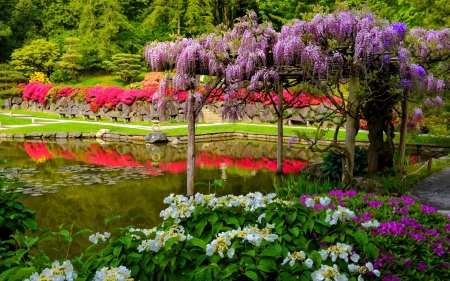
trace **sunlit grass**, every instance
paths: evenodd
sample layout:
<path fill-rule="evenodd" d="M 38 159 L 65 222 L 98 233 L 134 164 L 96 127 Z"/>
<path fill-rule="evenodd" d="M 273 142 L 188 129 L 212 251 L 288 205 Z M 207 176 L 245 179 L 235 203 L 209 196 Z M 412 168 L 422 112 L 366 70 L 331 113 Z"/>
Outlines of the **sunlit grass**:
<path fill-rule="evenodd" d="M 113 75 L 107 74 L 109 75 L 93 75 L 82 77 L 80 78 L 80 82 L 76 82 L 75 80 L 65 81 L 67 82 L 60 83 L 57 85 L 74 86 L 98 86 L 96 85 L 105 86 L 118 86 L 126 88 L 127 86 L 117 75 Z M 142 81 L 147 73 L 148 72 L 143 72 L 136 78 L 136 82 L 138 82 Z"/>

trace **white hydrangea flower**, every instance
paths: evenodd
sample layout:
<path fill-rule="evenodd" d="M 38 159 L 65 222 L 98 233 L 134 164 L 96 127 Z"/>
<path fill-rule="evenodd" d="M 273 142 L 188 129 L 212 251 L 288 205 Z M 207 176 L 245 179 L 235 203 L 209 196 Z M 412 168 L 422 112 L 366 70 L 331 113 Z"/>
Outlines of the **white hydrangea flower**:
<path fill-rule="evenodd" d="M 265 213 L 261 214 L 257 219 L 257 220 L 259 223 L 263 223 L 261 222 L 262 218 L 265 218 L 266 214 Z"/>
<path fill-rule="evenodd" d="M 348 281 L 348 279 L 345 275 L 341 275 L 335 263 L 332 267 L 322 264 L 320 269 L 316 271 L 313 272 L 311 276 L 313 281 Z"/>
<path fill-rule="evenodd" d="M 364 223 L 361 223 L 362 226 L 366 228 L 372 227 L 376 228 L 380 226 L 380 223 L 376 220 L 372 220 L 374 221 L 368 221 Z"/>
<path fill-rule="evenodd" d="M 305 261 L 306 256 L 304 252 L 302 251 L 298 252 L 295 252 L 291 254 L 289 251 L 287 257 L 283 260 L 282 265 L 286 264 L 288 261 L 290 266 L 294 266 L 295 262 L 297 261 L 301 262 Z M 308 258 L 307 265 L 311 263 L 311 267 L 313 261 L 309 259 Z M 309 265 L 308 267 L 310 267 Z"/>
<path fill-rule="evenodd" d="M 319 200 L 320 200 L 320 204 L 323 206 L 327 206 L 331 203 L 331 199 L 327 197 L 320 197 Z"/>
<path fill-rule="evenodd" d="M 51 268 L 47 268 L 43 270 L 41 274 L 35 273 L 31 275 L 29 279 L 25 279 L 25 281 L 73 281 L 76 277 L 77 279 L 77 275 L 74 271 L 73 266 L 69 260 L 65 260 L 61 265 L 57 260 L 53 263 Z"/>
<path fill-rule="evenodd" d="M 358 277 L 358 281 L 364 281 L 362 275 L 366 274 L 367 272 L 371 272 L 377 276 L 378 277 L 380 277 L 381 274 L 379 270 L 374 270 L 373 265 L 373 264 L 369 262 L 364 265 L 366 266 L 360 266 L 353 264 L 349 264 L 348 267 L 349 271 L 352 272 L 357 272 L 361 274 Z"/>
<path fill-rule="evenodd" d="M 312 259 L 308 258 L 305 262 L 306 266 L 309 268 L 311 268 L 312 267 L 314 263 Z"/>
<path fill-rule="evenodd" d="M 307 198 L 305 201 L 306 206 L 309 207 L 314 207 L 314 205 L 315 203 L 313 198 Z"/>
<path fill-rule="evenodd" d="M 99 239 L 101 239 L 104 243 L 106 240 L 106 239 L 110 237 L 110 233 L 109 232 L 105 232 L 102 234 L 101 235 L 98 231 L 96 234 L 93 234 L 89 236 L 89 241 L 95 244 L 97 244 Z"/>
<path fill-rule="evenodd" d="M 351 219 L 355 216 L 354 212 L 348 209 L 341 206 L 338 206 L 338 210 L 333 210 L 329 209 L 326 211 L 327 215 L 325 221 L 325 222 L 329 222 L 331 226 L 338 223 L 336 222 L 340 220 L 344 222 L 347 219 Z"/>
<path fill-rule="evenodd" d="M 179 241 L 185 241 L 193 238 L 189 233 L 186 237 L 184 227 L 180 225 L 174 224 L 168 230 L 164 231 L 163 230 L 153 231 L 157 229 L 153 229 L 152 232 L 156 234 L 154 239 L 149 239 L 141 241 L 141 243 L 137 248 L 139 252 L 146 251 L 150 251 L 157 252 L 164 247 L 167 240 L 173 237 L 177 237 Z"/>
<path fill-rule="evenodd" d="M 111 280 L 120 281 L 132 281 L 135 279 L 131 278 L 131 271 L 124 266 L 121 266 L 117 268 L 110 268 L 110 269 L 106 267 L 103 268 L 99 271 L 97 271 L 93 280 L 94 281 L 107 281 Z"/>
<path fill-rule="evenodd" d="M 341 243 L 337 243 L 336 245 L 332 246 L 330 246 L 327 250 L 323 249 L 318 252 L 321 256 L 323 261 L 325 261 L 329 256 L 334 263 L 338 258 L 340 258 L 348 262 L 348 258 L 351 254 L 350 259 L 355 262 L 359 261 L 360 256 L 356 254 L 352 254 L 352 247 L 349 245 Z"/>

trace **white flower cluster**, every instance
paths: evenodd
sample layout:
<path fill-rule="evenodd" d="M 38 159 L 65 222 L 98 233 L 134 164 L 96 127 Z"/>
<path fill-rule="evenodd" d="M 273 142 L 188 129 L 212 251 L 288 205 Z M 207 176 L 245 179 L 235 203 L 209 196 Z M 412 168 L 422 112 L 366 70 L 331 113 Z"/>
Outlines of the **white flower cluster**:
<path fill-rule="evenodd" d="M 156 231 L 156 235 L 154 239 L 142 240 L 141 244 L 137 248 L 139 252 L 145 251 L 149 251 L 158 252 L 161 248 L 165 246 L 166 241 L 173 237 L 179 238 L 179 241 L 183 241 L 187 240 L 188 241 L 193 238 L 191 235 L 185 235 L 184 227 L 180 225 L 174 224 L 167 231 L 159 230 L 161 231 Z"/>
<path fill-rule="evenodd" d="M 99 271 L 97 271 L 93 280 L 94 281 L 125 281 L 132 281 L 135 279 L 131 278 L 131 271 L 124 266 L 119 266 L 121 267 L 112 268 L 110 269 L 105 267 L 103 268 Z"/>
<path fill-rule="evenodd" d="M 331 203 L 331 199 L 327 197 L 315 197 L 313 198 L 307 198 L 305 201 L 306 206 L 309 207 L 314 207 L 315 204 L 319 204 L 323 206 L 327 206 Z"/>
<path fill-rule="evenodd" d="M 290 267 L 291 266 L 295 266 L 294 265 L 296 261 L 301 262 L 303 262 L 304 261 L 307 267 L 310 268 L 312 267 L 314 263 L 312 259 L 308 258 L 307 260 L 305 253 L 302 251 L 298 252 L 293 252 L 292 255 L 289 251 L 287 257 L 283 260 L 282 265 L 283 265 L 289 262 Z"/>
<path fill-rule="evenodd" d="M 336 261 L 338 257 L 348 262 L 348 258 L 351 254 L 350 259 L 354 262 L 358 262 L 358 261 L 360 257 L 358 254 L 352 254 L 352 246 L 341 243 L 337 243 L 336 245 L 332 246 L 327 249 L 322 249 L 319 253 L 321 256 L 323 261 L 324 261 L 329 257 L 331 257 L 331 259 L 334 263 Z"/>
<path fill-rule="evenodd" d="M 241 207 L 248 211 L 253 211 L 259 208 L 263 208 L 273 202 L 277 202 L 281 204 L 293 204 L 293 202 L 276 199 L 276 194 L 272 193 L 264 196 L 261 192 L 256 192 L 245 195 L 234 196 L 236 195 L 228 195 L 219 197 L 215 197 L 215 194 L 205 195 L 198 193 L 195 196 L 187 197 L 180 195 L 176 195 L 172 194 L 164 199 L 164 203 L 171 205 L 160 213 L 160 217 L 163 217 L 165 221 L 169 218 L 175 218 L 175 223 L 179 223 L 181 218 L 189 218 L 194 210 L 196 206 L 205 204 L 213 210 L 222 207 Z"/>
<path fill-rule="evenodd" d="M 362 226 L 366 228 L 372 227 L 377 228 L 381 225 L 380 224 L 377 220 L 372 220 L 374 221 L 368 221 L 364 223 L 361 223 Z"/>
<path fill-rule="evenodd" d="M 110 233 L 109 232 L 105 232 L 102 234 L 101 235 L 98 231 L 96 234 L 93 234 L 89 236 L 89 241 L 95 244 L 97 244 L 99 239 L 101 239 L 104 243 L 106 240 L 106 239 L 110 237 Z"/>
<path fill-rule="evenodd" d="M 326 213 L 328 213 L 326 217 L 325 222 L 329 222 L 331 226 L 332 225 L 337 224 L 337 221 L 340 220 L 343 222 L 347 219 L 351 219 L 355 217 L 355 213 L 352 211 L 348 209 L 341 206 L 340 207 L 339 205 L 337 210 L 327 209 Z"/>
<path fill-rule="evenodd" d="M 314 272 L 313 272 L 311 276 L 313 281 L 348 281 L 348 279 L 345 275 L 341 275 L 336 265 L 335 264 L 331 267 L 327 265 L 322 264 L 320 269 Z"/>
<path fill-rule="evenodd" d="M 360 266 L 353 264 L 349 264 L 348 267 L 349 271 L 352 272 L 357 272 L 361 275 L 358 276 L 358 281 L 364 281 L 362 275 L 366 274 L 367 272 L 371 272 L 377 276 L 378 277 L 380 277 L 380 273 L 381 274 L 379 270 L 374 270 L 373 264 L 369 262 L 364 265 L 366 266 Z"/>
<path fill-rule="evenodd" d="M 73 272 L 73 266 L 69 260 L 65 260 L 61 265 L 57 260 L 52 264 L 52 268 L 47 268 L 43 270 L 41 274 L 35 273 L 31 275 L 29 279 L 25 279 L 25 281 L 72 281 L 77 278 L 77 274 Z"/>
<path fill-rule="evenodd" d="M 157 230 L 157 228 L 155 227 L 151 229 L 150 229 L 130 228 L 129 232 L 133 232 L 137 231 L 142 232 L 147 236 L 148 236 L 152 233 L 156 232 Z M 134 239 L 136 239 L 140 240 L 141 238 L 140 236 L 133 234 L 130 236 Z"/>
<path fill-rule="evenodd" d="M 236 230 L 232 230 L 225 232 L 219 233 L 216 238 L 211 243 L 206 245 L 206 254 L 211 257 L 216 251 L 222 258 L 224 255 L 224 251 L 227 250 L 227 254 L 229 258 L 232 258 L 234 254 L 234 249 L 230 248 L 231 240 L 237 237 L 238 238 L 242 239 L 242 242 L 247 241 L 256 246 L 260 246 L 260 245 L 263 240 L 267 241 L 272 242 L 278 239 L 278 235 L 270 233 L 275 226 L 274 224 L 267 224 L 266 228 L 260 229 L 257 226 L 253 227 L 247 226 L 242 229 L 240 227 Z"/>

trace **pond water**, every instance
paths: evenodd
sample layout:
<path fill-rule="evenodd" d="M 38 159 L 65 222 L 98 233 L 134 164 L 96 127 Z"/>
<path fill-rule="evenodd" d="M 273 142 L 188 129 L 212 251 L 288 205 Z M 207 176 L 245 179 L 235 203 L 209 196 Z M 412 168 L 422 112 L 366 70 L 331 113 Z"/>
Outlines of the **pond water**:
<path fill-rule="evenodd" d="M 152 227 L 161 222 L 160 211 L 168 207 L 163 202 L 164 198 L 172 193 L 186 194 L 186 154 L 187 146 L 155 145 L 148 146 L 128 143 L 99 143 L 95 141 L 76 140 L 59 142 L 25 141 L 0 141 L 0 156 L 13 161 L 9 166 L 22 169 L 20 178 L 26 183 L 21 201 L 37 213 L 38 224 L 52 230 L 62 224 L 74 224 L 74 231 L 87 228 L 95 232 L 111 231 L 116 227 L 111 224 L 105 226 L 104 219 L 115 215 L 140 216 L 130 224 L 130 220 L 118 223 L 122 226 L 132 224 L 138 227 Z M 276 144 L 238 141 L 221 141 L 217 142 L 196 144 L 196 158 L 195 181 L 205 183 L 196 186 L 196 192 L 205 193 L 214 193 L 218 195 L 233 194 L 237 195 L 257 191 L 264 193 L 273 192 L 273 183 L 276 167 Z M 296 173 L 309 162 L 315 162 L 320 156 L 301 148 L 294 148 L 286 151 L 283 169 L 285 173 Z M 224 179 L 223 187 L 207 186 L 217 179 Z"/>

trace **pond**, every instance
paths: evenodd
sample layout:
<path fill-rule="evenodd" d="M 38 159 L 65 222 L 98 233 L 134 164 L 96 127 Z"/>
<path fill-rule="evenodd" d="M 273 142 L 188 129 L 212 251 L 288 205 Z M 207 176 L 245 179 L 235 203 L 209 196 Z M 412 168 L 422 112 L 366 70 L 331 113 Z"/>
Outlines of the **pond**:
<path fill-rule="evenodd" d="M 0 156 L 13 161 L 9 166 L 21 169 L 20 178 L 25 182 L 23 203 L 36 212 L 39 225 L 52 230 L 62 224 L 74 223 L 74 231 L 87 228 L 95 231 L 110 231 L 116 227 L 112 225 L 105 226 L 104 219 L 115 215 L 140 216 L 132 222 L 118 222 L 123 226 L 132 224 L 138 227 L 153 227 L 163 220 L 158 215 L 168 206 L 163 203 L 164 198 L 172 193 L 186 194 L 187 145 L 153 145 L 147 146 L 128 143 L 110 143 L 80 140 L 68 141 L 58 142 L 26 141 L 0 141 Z M 238 141 L 222 141 L 196 144 L 196 156 L 195 181 L 205 183 L 196 185 L 196 192 L 221 195 L 232 194 L 238 195 L 258 191 L 265 193 L 274 192 L 273 183 L 276 167 L 276 144 Z M 315 162 L 320 156 L 302 148 L 294 148 L 285 151 L 283 169 L 285 173 L 296 173 L 309 162 Z M 224 183 L 222 187 L 207 185 L 221 179 Z"/>

